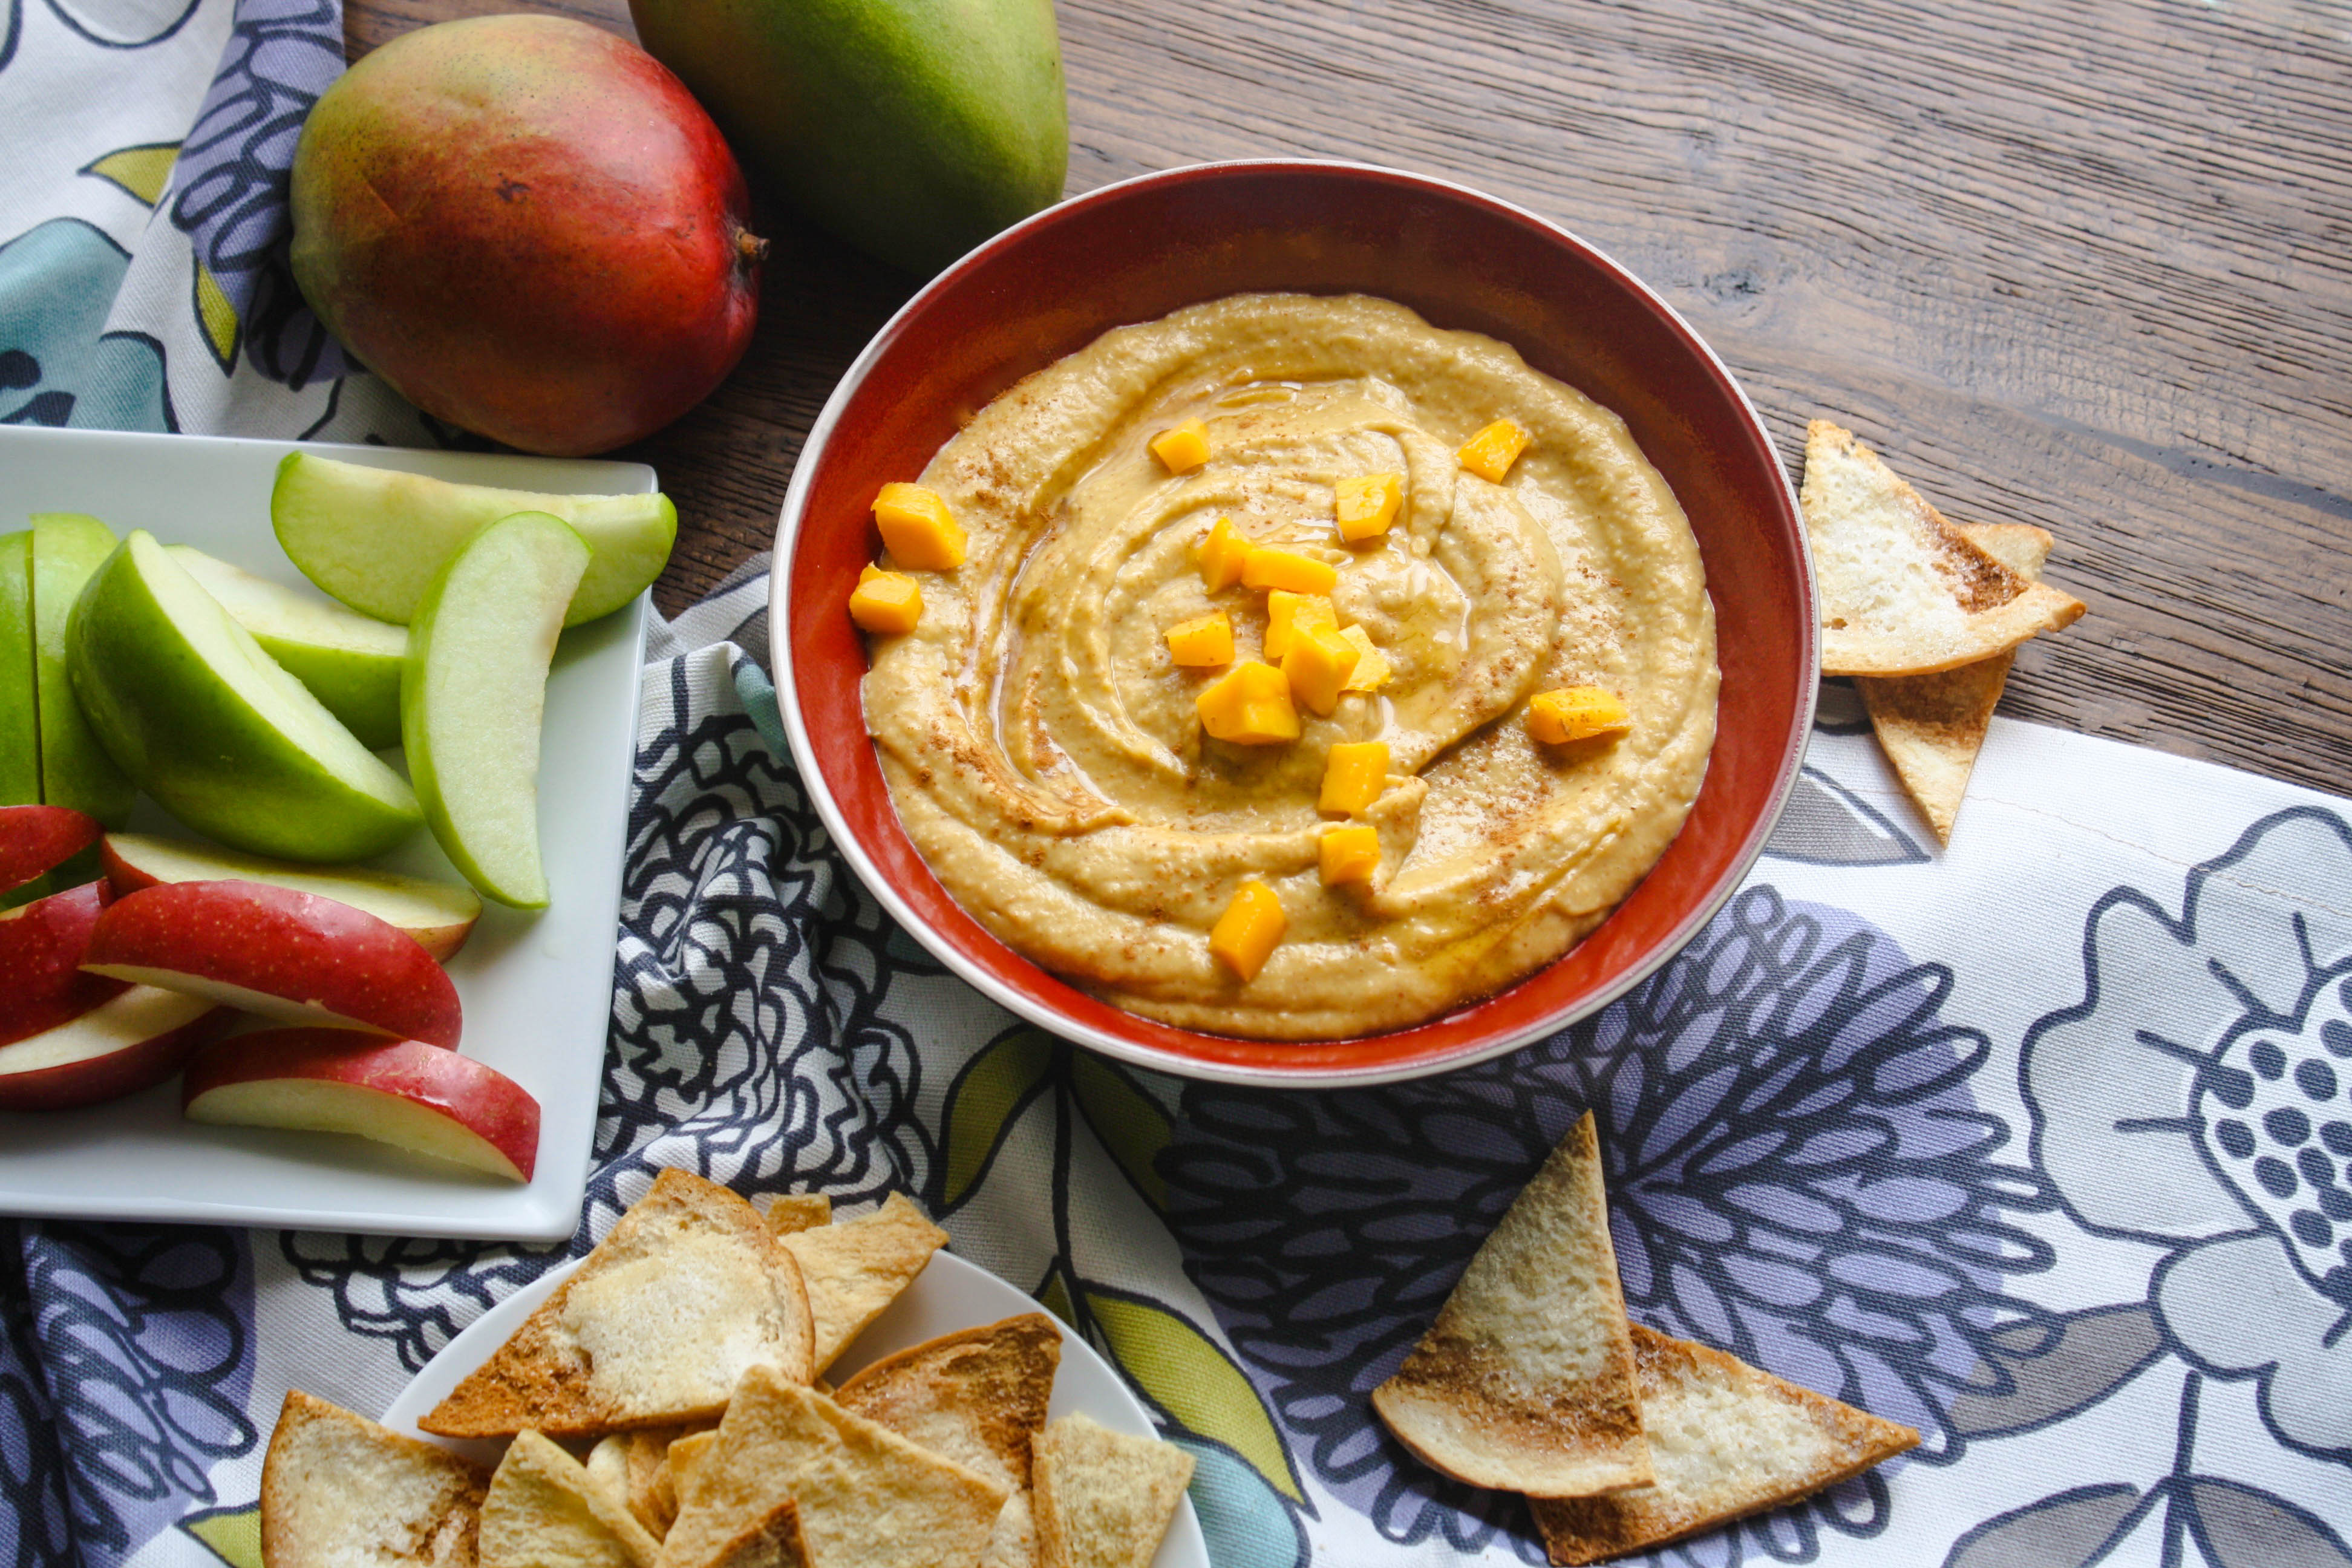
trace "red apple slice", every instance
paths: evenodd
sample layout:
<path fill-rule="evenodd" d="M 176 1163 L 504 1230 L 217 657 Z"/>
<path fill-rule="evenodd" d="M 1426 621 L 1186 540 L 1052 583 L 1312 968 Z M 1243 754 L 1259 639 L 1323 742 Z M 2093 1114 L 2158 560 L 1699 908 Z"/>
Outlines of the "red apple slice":
<path fill-rule="evenodd" d="M 247 880 L 163 883 L 120 897 L 98 919 L 82 967 L 91 973 L 195 994 L 289 1022 L 361 1028 L 454 1048 L 460 1036 L 460 1001 L 448 977 L 415 941 L 370 913 L 315 894 Z"/>
<path fill-rule="evenodd" d="M 62 1110 L 98 1103 L 143 1089 L 173 1075 L 194 1049 L 226 1026 L 232 1015 L 204 997 L 84 976 L 80 984 L 96 988 L 95 998 L 82 1011 L 0 1044 L 0 1110 Z"/>
<path fill-rule="evenodd" d="M 105 871 L 118 894 L 163 883 L 229 879 L 266 883 L 326 897 L 365 911 L 406 932 L 437 960 L 446 960 L 461 948 L 481 911 L 481 900 L 470 888 L 365 868 L 323 868 L 284 862 L 208 845 L 137 834 L 108 834 L 101 851 Z"/>
<path fill-rule="evenodd" d="M 0 1042 L 42 1031 L 82 1015 L 123 989 L 121 982 L 82 973 L 79 966 L 85 957 L 89 937 L 110 895 L 104 882 L 91 882 L 0 913 Z"/>
<path fill-rule="evenodd" d="M 98 818 L 63 806 L 20 805 L 0 808 L 0 892 L 26 883 L 60 865 L 99 839 L 102 829 Z"/>
<path fill-rule="evenodd" d="M 224 1039 L 201 1051 L 188 1064 L 182 1090 L 184 1115 L 199 1122 L 350 1133 L 524 1183 L 534 1170 L 541 1110 L 535 1099 L 510 1079 L 478 1061 L 418 1040 L 382 1042 L 331 1027 L 270 1029 Z"/>

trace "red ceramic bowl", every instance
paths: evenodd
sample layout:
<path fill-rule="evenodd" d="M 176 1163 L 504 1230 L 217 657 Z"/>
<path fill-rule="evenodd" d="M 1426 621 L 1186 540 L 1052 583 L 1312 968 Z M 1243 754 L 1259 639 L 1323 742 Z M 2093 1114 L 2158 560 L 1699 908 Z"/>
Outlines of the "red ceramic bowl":
<path fill-rule="evenodd" d="M 1178 168 L 1097 190 L 1041 213 L 975 250 L 916 294 L 851 366 L 812 429 L 782 508 L 772 587 L 774 665 L 783 718 L 803 782 L 845 858 L 890 912 L 941 962 L 994 1000 L 1055 1034 L 1139 1065 L 1192 1077 L 1274 1085 L 1332 1086 L 1406 1079 L 1477 1061 L 1544 1036 L 1603 1007 L 1669 959 L 1730 895 L 1764 843 L 1799 770 L 1812 716 L 1818 666 L 1814 595 L 1800 510 L 1760 418 L 1724 365 L 1667 303 L 1600 252 L 1538 216 L 1465 188 L 1394 171 L 1323 163 L 1265 162 Z M 935 880 L 900 826 L 863 721 L 859 688 L 866 653 L 844 607 L 860 570 L 879 550 L 868 508 L 883 482 L 912 479 L 969 416 L 1018 380 L 1114 328 L 1234 292 L 1366 292 L 1406 304 L 1438 327 L 1486 332 L 1619 414 L 1677 495 L 1696 533 L 1717 615 L 1721 679 L 1717 737 L 1702 792 L 1677 839 L 1625 902 L 1573 952 L 1511 988 L 1406 1031 L 1304 1045 L 1237 1039 L 1181 1030 L 1115 1009 L 1035 966 L 988 933 Z"/>

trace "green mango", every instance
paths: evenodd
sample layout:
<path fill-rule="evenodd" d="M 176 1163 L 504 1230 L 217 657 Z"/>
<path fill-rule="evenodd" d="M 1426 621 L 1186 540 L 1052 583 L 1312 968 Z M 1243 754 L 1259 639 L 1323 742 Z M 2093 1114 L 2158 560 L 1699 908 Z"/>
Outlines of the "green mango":
<path fill-rule="evenodd" d="M 828 229 L 887 263 L 928 276 L 1003 228 L 1059 199 L 1067 164 L 1067 108 L 1052 0 L 630 0 L 630 12 L 644 47 L 677 74 L 709 112 L 756 180 Z"/>

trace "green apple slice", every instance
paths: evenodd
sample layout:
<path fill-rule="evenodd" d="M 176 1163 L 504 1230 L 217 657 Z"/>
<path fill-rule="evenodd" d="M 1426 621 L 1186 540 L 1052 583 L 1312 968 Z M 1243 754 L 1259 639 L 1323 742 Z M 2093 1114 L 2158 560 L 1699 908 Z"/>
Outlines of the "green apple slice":
<path fill-rule="evenodd" d="M 547 676 L 568 605 L 592 561 L 592 549 L 572 527 L 550 513 L 525 511 L 491 522 L 465 542 L 427 586 L 413 620 L 402 695 L 403 733 L 409 766 L 429 825 L 452 863 L 486 897 L 519 908 L 543 908 L 549 896 L 539 845 L 537 778 Z"/>
<path fill-rule="evenodd" d="M 305 862 L 349 861 L 381 853 L 412 831 L 423 816 L 412 790 L 270 657 L 150 533 L 135 531 L 94 575 L 73 613 L 68 641 L 73 689 L 92 728 L 135 782 L 183 823 L 235 847 Z"/>
<path fill-rule="evenodd" d="M 0 537 L 0 806 L 41 803 L 37 722 L 35 637 L 32 606 L 32 534 L 26 530 Z"/>
<path fill-rule="evenodd" d="M 366 747 L 380 750 L 400 742 L 399 689 L 408 638 L 404 627 L 352 613 L 340 605 L 251 574 L 187 545 L 172 545 L 169 553 L 246 628 L 279 666 L 307 687 Z"/>
<path fill-rule="evenodd" d="M 32 570 L 37 716 L 43 803 L 82 810 L 112 829 L 125 826 L 136 794 L 133 784 L 105 750 L 76 701 L 68 672 L 67 644 L 70 616 L 87 583 L 117 547 L 114 532 L 98 519 L 79 514 L 50 513 L 32 517 Z"/>
<path fill-rule="evenodd" d="M 394 622 L 411 622 L 437 568 L 483 525 L 520 511 L 551 514 L 572 527 L 594 552 L 563 619 L 567 626 L 597 618 L 627 603 L 656 579 L 670 555 L 677 531 L 676 507 L 662 494 L 583 496 L 531 493 L 455 483 L 412 473 L 359 466 L 297 450 L 281 461 L 272 495 L 272 520 L 279 542 L 294 563 L 324 592 L 364 615 Z"/>

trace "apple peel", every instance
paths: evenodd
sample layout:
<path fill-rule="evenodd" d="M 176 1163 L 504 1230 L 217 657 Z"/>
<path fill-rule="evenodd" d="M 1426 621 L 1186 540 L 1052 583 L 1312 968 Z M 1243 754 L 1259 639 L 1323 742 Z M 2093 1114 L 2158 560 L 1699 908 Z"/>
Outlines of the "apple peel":
<path fill-rule="evenodd" d="M 141 834 L 107 834 L 100 853 L 104 871 L 118 896 L 163 883 L 230 879 L 266 883 L 320 895 L 366 911 L 410 935 L 434 958 L 445 962 L 463 946 L 482 910 L 481 900 L 467 887 L 362 867 L 326 868 L 277 860 L 207 844 Z"/>
<path fill-rule="evenodd" d="M 178 1070 L 190 1053 L 226 1025 L 231 1015 L 205 998 L 149 987 L 110 985 L 111 994 L 68 1018 L 0 1046 L 0 1110 L 47 1110 L 72 1109 L 119 1098 L 157 1084 Z"/>
<path fill-rule="evenodd" d="M 118 898 L 97 921 L 82 968 L 90 973 L 203 996 L 291 1023 L 364 1029 L 454 1049 L 462 1032 L 460 999 L 446 974 L 412 937 L 368 912 L 319 895 L 257 882 L 227 879 L 160 884 Z"/>
<path fill-rule="evenodd" d="M 98 840 L 103 828 L 96 817 L 68 807 L 42 805 L 20 805 L 0 808 L 0 891 L 20 887 L 63 864 Z"/>
<path fill-rule="evenodd" d="M 534 1172 L 541 1111 L 536 1100 L 514 1081 L 479 1061 L 419 1040 L 363 1041 L 345 1029 L 304 1027 L 266 1030 L 219 1040 L 189 1061 L 184 1079 L 183 1110 L 188 1120 L 206 1123 L 337 1132 L 354 1135 L 525 1184 Z"/>

